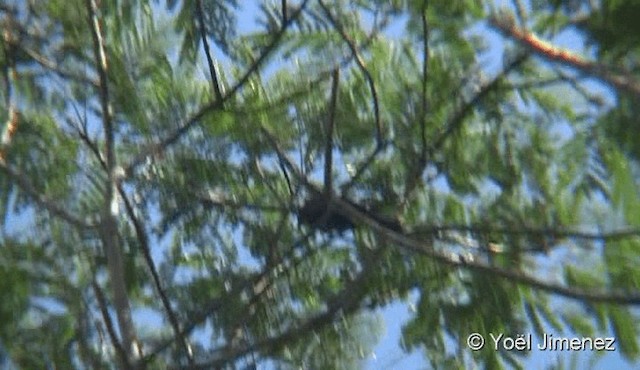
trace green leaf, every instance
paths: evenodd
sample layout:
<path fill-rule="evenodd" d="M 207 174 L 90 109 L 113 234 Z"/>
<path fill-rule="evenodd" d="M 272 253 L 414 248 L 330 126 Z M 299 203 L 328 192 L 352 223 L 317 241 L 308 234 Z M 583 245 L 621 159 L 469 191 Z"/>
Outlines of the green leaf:
<path fill-rule="evenodd" d="M 610 323 L 615 334 L 616 342 L 620 347 L 622 353 L 630 360 L 637 358 L 639 353 L 638 338 L 638 331 L 635 324 L 637 320 L 627 309 L 620 307 L 609 307 L 610 319 Z"/>

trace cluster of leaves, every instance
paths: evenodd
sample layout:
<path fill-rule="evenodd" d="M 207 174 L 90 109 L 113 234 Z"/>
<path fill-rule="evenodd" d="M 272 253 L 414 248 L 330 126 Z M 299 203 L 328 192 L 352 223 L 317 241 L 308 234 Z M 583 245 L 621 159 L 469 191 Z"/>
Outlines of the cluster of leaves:
<path fill-rule="evenodd" d="M 2 118 L 18 109 L 20 124 L 0 145 L 0 221 L 0 361 L 22 368 L 134 368 L 229 368 L 271 365 L 275 368 L 357 368 L 369 357 L 381 331 L 377 311 L 390 303 L 417 298 L 415 313 L 403 328 L 404 349 L 421 348 L 433 368 L 521 366 L 523 353 L 467 350 L 465 340 L 471 332 L 516 334 L 531 330 L 540 335 L 549 330 L 588 336 L 613 332 L 629 362 L 639 356 L 637 318 L 627 304 L 639 304 L 638 233 L 638 137 L 638 96 L 621 92 L 606 112 L 592 96 L 605 89 L 571 68 L 549 62 L 505 38 L 498 52 L 488 41 L 496 35 L 485 19 L 512 13 L 510 9 L 493 10 L 481 1 L 266 1 L 246 15 L 245 3 L 236 0 L 103 1 L 95 15 L 90 0 L 1 3 L 3 89 Z M 604 65 L 632 80 L 637 74 L 637 34 L 623 32 L 638 9 L 633 1 L 612 1 L 595 10 L 581 1 L 536 2 L 530 15 L 516 6 L 513 25 L 552 38 L 551 28 L 577 33 L 598 47 Z M 336 198 L 367 205 L 402 222 L 402 230 L 389 230 L 364 215 L 338 209 L 357 226 L 339 234 L 299 224 L 296 213 L 309 193 L 330 190 Z M 129 355 L 119 339 L 126 321 L 113 322 L 110 312 L 120 310 L 110 290 L 115 285 L 106 240 L 115 241 L 123 258 L 126 289 L 142 357 Z M 118 235 L 100 233 L 107 214 L 116 215 Z M 503 53 L 501 66 L 488 68 L 485 61 Z M 110 189 L 117 189 L 117 205 L 105 201 Z M 107 155 L 109 144 L 115 151 L 115 171 Z M 96 50 L 105 45 L 106 70 Z M 237 25 L 256 19 L 248 32 Z"/>

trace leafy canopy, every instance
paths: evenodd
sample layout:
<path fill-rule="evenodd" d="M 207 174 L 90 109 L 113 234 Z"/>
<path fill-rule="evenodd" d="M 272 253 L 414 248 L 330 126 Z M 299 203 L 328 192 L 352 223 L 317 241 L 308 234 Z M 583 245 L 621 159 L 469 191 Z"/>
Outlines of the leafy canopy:
<path fill-rule="evenodd" d="M 380 312 L 392 302 L 410 302 L 415 309 L 403 330 L 403 349 L 420 349 L 432 368 L 523 367 L 529 353 L 467 348 L 469 333 L 516 335 L 531 331 L 540 338 L 546 331 L 581 336 L 615 336 L 623 357 L 635 362 L 639 354 L 636 304 L 640 303 L 638 164 L 640 160 L 637 16 L 639 8 L 634 1 L 605 1 L 599 8 L 586 1 L 537 1 L 500 6 L 484 1 L 367 1 L 325 0 L 242 2 L 232 0 L 136 1 L 46 1 L 0 3 L 3 132 L 0 147 L 0 294 L 0 362 L 20 368 L 273 368 L 350 369 L 364 366 L 383 331 Z M 563 34 L 576 42 L 568 52 L 553 45 Z"/>

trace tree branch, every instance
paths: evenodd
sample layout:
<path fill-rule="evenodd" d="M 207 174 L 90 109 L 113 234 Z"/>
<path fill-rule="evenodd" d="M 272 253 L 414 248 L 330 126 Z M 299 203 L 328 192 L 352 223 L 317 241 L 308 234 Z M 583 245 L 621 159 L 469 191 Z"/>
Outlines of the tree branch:
<path fill-rule="evenodd" d="M 332 178 L 333 150 L 333 137 L 335 122 L 335 116 L 339 83 L 339 68 L 334 70 L 333 76 L 328 116 L 327 117 L 326 132 L 325 157 L 324 180 L 324 192 L 326 197 L 330 197 L 333 193 Z"/>
<path fill-rule="evenodd" d="M 427 256 L 436 261 L 454 267 L 466 268 L 488 273 L 534 288 L 566 297 L 589 302 L 602 302 L 640 305 L 640 292 L 621 292 L 609 293 L 565 286 L 544 281 L 519 271 L 492 266 L 479 261 L 468 261 L 457 255 L 434 250 L 431 245 L 424 245 L 424 241 L 414 240 L 387 227 L 341 198 L 337 197 L 331 200 L 336 204 L 334 210 L 357 223 L 363 224 L 369 227 L 378 234 L 397 244 L 403 249 L 413 253 L 417 253 Z M 278 155 L 286 164 L 301 183 L 319 193 L 319 189 L 311 184 L 280 149 L 275 138 L 264 126 L 262 130 L 272 143 Z M 631 235 L 635 236 L 638 231 L 619 232 L 618 237 Z M 582 233 L 585 237 L 589 235 Z"/>
<path fill-rule="evenodd" d="M 416 228 L 420 233 L 432 234 L 436 234 L 449 231 L 455 231 L 485 234 L 492 233 L 507 235 L 546 236 L 553 238 L 571 238 L 584 240 L 601 241 L 613 241 L 636 237 L 640 237 L 640 229 L 636 228 L 621 229 L 608 232 L 598 233 L 556 228 L 533 228 L 529 227 L 513 228 L 482 224 L 468 225 L 459 225 L 450 224 L 446 225 L 436 225 L 420 226 Z"/>
<path fill-rule="evenodd" d="M 128 354 L 123 347 L 119 340 L 109 312 L 107 303 L 103 292 L 94 278 L 92 281 L 92 285 L 98 304 L 101 315 L 107 329 L 107 332 L 124 369 L 128 370 L 132 368 L 130 363 Z"/>
<path fill-rule="evenodd" d="M 223 96 L 221 100 L 214 100 L 203 106 L 195 113 L 190 117 L 181 123 L 177 129 L 159 142 L 151 145 L 145 149 L 140 153 L 124 168 L 125 176 L 130 176 L 135 168 L 145 161 L 149 157 L 156 156 L 164 152 L 169 147 L 177 142 L 201 120 L 210 113 L 219 109 L 223 108 L 224 103 L 232 98 L 246 84 L 249 79 L 262 65 L 270 54 L 278 45 L 285 32 L 295 20 L 299 17 L 309 0 L 304 0 L 298 9 L 283 23 L 281 28 L 275 35 L 272 40 L 263 50 L 260 55 L 230 90 Z"/>
<path fill-rule="evenodd" d="M 125 274 L 124 265 L 117 226 L 118 201 L 116 195 L 118 179 L 116 173 L 115 141 L 112 114 L 112 108 L 110 103 L 107 72 L 108 68 L 105 42 L 101 27 L 96 0 L 86 0 L 85 4 L 87 9 L 87 20 L 92 36 L 95 62 L 99 77 L 100 84 L 99 88 L 103 129 L 105 137 L 105 142 L 107 181 L 105 188 L 104 205 L 101 226 L 101 235 L 106 254 L 114 304 L 120 329 L 123 339 L 123 344 L 128 360 L 134 355 L 140 355 L 141 349 L 137 341 L 131 314 L 130 303 L 124 279 Z"/>
<path fill-rule="evenodd" d="M 379 101 L 376 85 L 372 76 L 360 54 L 354 41 L 348 36 L 339 22 L 325 5 L 322 0 L 319 0 L 319 4 L 330 22 L 348 46 L 358 67 L 363 74 L 371 91 L 374 117 L 374 121 L 376 129 L 376 146 L 374 150 L 359 167 L 350 181 L 340 190 L 345 194 L 359 179 L 369 167 L 384 147 L 383 130 L 380 114 Z"/>
<path fill-rule="evenodd" d="M 97 225 L 78 218 L 63 207 L 57 204 L 51 199 L 42 194 L 36 189 L 28 178 L 28 177 L 14 169 L 3 161 L 0 161 L 0 168 L 5 174 L 6 172 L 8 178 L 16 182 L 21 190 L 31 197 L 35 202 L 49 212 L 81 230 L 96 228 Z"/>
<path fill-rule="evenodd" d="M 204 8 L 202 0 L 196 0 L 196 16 L 198 20 L 199 27 L 201 38 L 203 45 L 211 78 L 212 87 L 215 95 L 215 101 L 222 101 L 223 96 L 221 91 L 220 84 L 211 52 L 207 37 L 206 28 L 204 21 Z"/>
<path fill-rule="evenodd" d="M 464 103 L 456 109 L 453 115 L 448 121 L 443 132 L 436 138 L 431 146 L 430 151 L 434 152 L 441 149 L 447 139 L 461 128 L 467 115 L 472 112 L 479 103 L 490 93 L 498 88 L 503 80 L 509 72 L 516 68 L 527 59 L 529 53 L 522 53 L 513 59 L 493 80 L 481 87 L 479 90 L 468 102 Z"/>
<path fill-rule="evenodd" d="M 153 284 L 157 293 L 160 297 L 163 307 L 176 337 L 182 346 L 188 361 L 191 365 L 193 362 L 193 355 L 191 346 L 188 340 L 182 333 L 179 322 L 161 282 L 157 269 L 151 255 L 150 247 L 147 234 L 141 221 L 137 216 L 131 202 L 127 196 L 122 186 L 118 186 L 119 193 L 124 203 L 127 214 L 133 225 L 144 258 L 152 278 Z"/>
<path fill-rule="evenodd" d="M 327 303 L 327 307 L 324 311 L 303 319 L 285 329 L 278 335 L 258 340 L 252 343 L 241 346 L 230 344 L 214 351 L 214 359 L 194 366 L 180 367 L 179 369 L 190 370 L 220 368 L 242 357 L 258 351 L 264 353 L 275 353 L 289 343 L 309 333 L 323 329 L 340 317 L 346 317 L 356 312 L 362 307 L 362 303 L 366 295 L 366 280 L 377 271 L 377 265 L 374 263 L 365 265 L 356 278 L 352 280 L 339 292 L 334 295 Z M 383 249 L 376 249 L 370 261 L 377 261 L 376 256 L 381 253 Z"/>
<path fill-rule="evenodd" d="M 515 270 L 489 265 L 479 261 L 469 261 L 459 256 L 445 253 L 434 250 L 432 246 L 424 245 L 424 242 L 411 239 L 402 234 L 393 231 L 378 223 L 367 215 L 341 199 L 335 199 L 336 209 L 354 220 L 370 227 L 376 232 L 396 243 L 403 249 L 414 253 L 418 253 L 429 257 L 436 261 L 450 266 L 470 269 L 491 274 L 498 277 L 505 278 L 517 283 L 558 295 L 587 302 L 601 302 L 640 305 L 640 292 L 623 291 L 611 293 L 584 289 L 575 287 L 568 287 L 563 285 L 547 282 Z"/>
<path fill-rule="evenodd" d="M 202 323 L 214 313 L 224 309 L 227 296 L 240 296 L 245 292 L 252 295 L 248 302 L 253 302 L 255 296 L 263 293 L 263 289 L 257 289 L 261 287 L 265 288 L 265 283 L 270 275 L 278 271 L 287 271 L 296 268 L 305 258 L 309 258 L 313 254 L 318 253 L 320 249 L 311 250 L 308 255 L 296 256 L 293 247 L 290 251 L 289 260 L 285 260 L 286 256 L 282 256 L 278 262 L 267 266 L 261 271 L 244 282 L 232 288 L 227 295 L 212 299 L 208 304 L 204 305 L 206 308 L 196 313 L 189 315 L 189 322 L 183 325 L 182 335 L 186 335 L 194 330 L 196 326 Z M 146 355 L 141 361 L 141 363 L 147 363 L 167 348 L 174 340 L 165 340 L 150 351 Z M 303 236 L 293 243 L 294 246 L 309 240 L 312 234 L 308 233 Z"/>
<path fill-rule="evenodd" d="M 609 67 L 601 63 L 593 62 L 579 56 L 569 51 L 554 46 L 546 41 L 542 40 L 532 33 L 518 27 L 510 20 L 506 17 L 492 16 L 489 21 L 493 27 L 515 40 L 536 54 L 548 60 L 572 67 L 597 78 L 609 84 L 618 90 L 624 91 L 640 97 L 640 81 L 637 81 L 630 73 L 622 74 L 613 72 Z"/>

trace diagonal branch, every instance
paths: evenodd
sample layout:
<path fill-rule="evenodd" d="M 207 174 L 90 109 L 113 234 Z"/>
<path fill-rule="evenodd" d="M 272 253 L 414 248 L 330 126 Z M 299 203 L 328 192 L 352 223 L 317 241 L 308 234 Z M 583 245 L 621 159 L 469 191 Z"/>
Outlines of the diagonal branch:
<path fill-rule="evenodd" d="M 125 176 L 129 176 L 133 173 L 134 169 L 150 157 L 156 156 L 164 152 L 169 147 L 177 142 L 206 116 L 212 112 L 223 108 L 224 103 L 234 97 L 237 92 L 245 86 L 249 79 L 264 63 L 273 50 L 278 46 L 280 41 L 293 22 L 295 22 L 306 6 L 309 0 L 304 0 L 297 10 L 283 23 L 281 28 L 275 35 L 272 40 L 262 51 L 260 55 L 230 90 L 223 96 L 221 100 L 214 100 L 203 106 L 195 113 L 180 124 L 177 129 L 159 142 L 151 145 L 145 149 L 140 153 L 124 168 Z"/>
<path fill-rule="evenodd" d="M 104 293 L 94 278 L 92 281 L 92 285 L 98 304 L 101 315 L 107 329 L 107 332 L 119 358 L 122 362 L 123 367 L 127 370 L 131 369 L 127 353 L 118 339 L 118 337 L 109 312 L 107 302 Z"/>
<path fill-rule="evenodd" d="M 422 233 L 435 235 L 446 232 L 453 231 L 483 234 L 521 235 L 530 236 L 547 236 L 551 238 L 571 238 L 583 240 L 600 241 L 615 241 L 629 238 L 640 237 L 640 229 L 636 228 L 627 228 L 604 232 L 587 232 L 575 230 L 559 228 L 543 228 L 525 227 L 513 228 L 481 224 L 463 225 L 448 224 L 442 225 L 419 226 L 417 229 Z"/>
<path fill-rule="evenodd" d="M 459 130 L 462 126 L 465 119 L 486 96 L 498 88 L 509 72 L 515 69 L 527 59 L 529 53 L 522 53 L 514 58 L 496 77 L 488 83 L 481 87 L 477 93 L 467 102 L 458 107 L 451 118 L 448 121 L 443 131 L 434 141 L 430 148 L 430 152 L 435 152 L 442 148 L 447 139 Z"/>
<path fill-rule="evenodd" d="M 63 220 L 76 227 L 79 229 L 84 229 L 95 228 L 97 225 L 87 221 L 78 218 L 63 207 L 59 205 L 53 200 L 42 194 L 35 188 L 27 176 L 13 168 L 3 161 L 0 161 L 0 168 L 5 174 L 6 172 L 8 178 L 16 182 L 22 191 L 23 191 L 32 198 L 39 205 L 55 216 L 59 217 Z"/>
<path fill-rule="evenodd" d="M 146 263 L 150 271 L 154 286 L 161 300 L 164 309 L 176 337 L 180 342 L 187 357 L 189 364 L 193 363 L 193 358 L 191 346 L 186 337 L 182 335 L 179 322 L 161 282 L 156 266 L 151 255 L 150 246 L 147 234 L 140 219 L 136 214 L 132 204 L 121 185 L 117 187 L 124 203 L 127 214 L 132 223 Z"/>
<path fill-rule="evenodd" d="M 630 73 L 624 73 L 624 74 L 613 72 L 610 67 L 604 64 L 590 61 L 571 52 L 554 46 L 548 42 L 542 40 L 532 33 L 518 27 L 506 17 L 500 18 L 494 15 L 489 21 L 493 27 L 520 43 L 536 54 L 548 60 L 559 63 L 571 67 L 595 77 L 611 85 L 618 90 L 624 91 L 640 97 L 640 81 L 636 80 Z"/>
<path fill-rule="evenodd" d="M 466 268 L 495 275 L 530 287 L 566 297 L 589 302 L 606 302 L 611 303 L 640 305 L 640 292 L 617 292 L 611 293 L 564 286 L 564 285 L 547 282 L 515 270 L 488 265 L 480 261 L 469 261 L 462 258 L 460 256 L 434 250 L 431 245 L 425 245 L 424 241 L 415 240 L 382 224 L 372 217 L 350 203 L 337 197 L 332 200 L 335 204 L 335 211 L 356 222 L 370 227 L 373 231 L 398 244 L 401 248 L 410 252 L 424 255 L 440 263 L 454 267 Z M 318 191 L 293 164 L 279 147 L 275 138 L 264 126 L 262 130 L 272 143 L 278 155 L 282 159 L 299 181 L 309 187 Z M 618 237 L 633 235 L 631 232 L 621 233 Z"/>
<path fill-rule="evenodd" d="M 214 359 L 197 365 L 178 368 L 191 370 L 202 369 L 221 368 L 241 358 L 257 351 L 267 354 L 277 352 L 288 344 L 303 336 L 316 331 L 321 330 L 341 318 L 353 314 L 363 307 L 362 303 L 366 297 L 366 281 L 377 271 L 375 263 L 369 263 L 340 291 L 327 301 L 327 307 L 324 311 L 300 320 L 278 334 L 274 336 L 258 340 L 252 343 L 240 346 L 231 344 L 225 346 L 214 351 Z M 370 261 L 377 261 L 377 257 L 383 249 L 376 249 Z"/>
<path fill-rule="evenodd" d="M 246 292 L 252 296 L 248 300 L 250 305 L 256 295 L 263 294 L 263 289 L 267 287 L 265 283 L 269 281 L 269 276 L 278 271 L 286 271 L 294 268 L 305 259 L 309 257 L 304 255 L 300 256 L 295 254 L 293 247 L 290 251 L 289 261 L 285 261 L 285 256 L 281 257 L 279 262 L 271 265 L 267 265 L 266 268 L 232 288 L 225 296 L 214 298 L 206 304 L 204 309 L 189 315 L 189 321 L 183 327 L 181 335 L 187 335 L 194 330 L 199 325 L 216 312 L 224 309 L 228 296 L 237 296 Z M 174 339 L 170 339 L 163 341 L 157 345 L 142 358 L 140 362 L 142 364 L 148 363 L 166 349 L 173 343 Z M 292 244 L 296 245 L 303 243 L 311 237 L 310 233 L 305 235 Z M 309 252 L 314 254 L 319 252 L 319 248 Z"/>
<path fill-rule="evenodd" d="M 403 249 L 411 252 L 421 254 L 441 263 L 454 267 L 466 268 L 486 273 L 537 289 L 569 298 L 587 302 L 601 302 L 640 305 L 640 292 L 618 291 L 612 293 L 567 286 L 544 281 L 538 278 L 516 270 L 489 265 L 480 261 L 467 260 L 457 255 L 453 255 L 434 250 L 431 246 L 422 241 L 414 240 L 402 234 L 393 231 L 380 224 L 347 202 L 340 199 L 335 199 L 338 210 L 355 221 L 369 226 L 376 232 L 396 243 Z"/>

